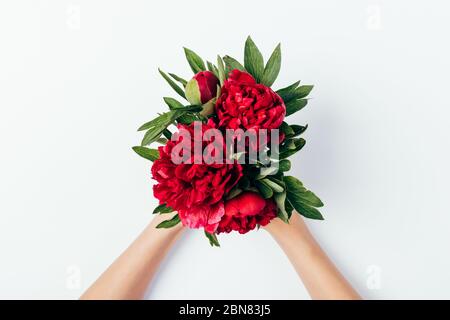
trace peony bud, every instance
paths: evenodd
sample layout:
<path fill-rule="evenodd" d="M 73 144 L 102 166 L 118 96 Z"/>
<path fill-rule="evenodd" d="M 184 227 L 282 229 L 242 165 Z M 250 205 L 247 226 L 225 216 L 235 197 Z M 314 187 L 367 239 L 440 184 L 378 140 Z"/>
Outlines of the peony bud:
<path fill-rule="evenodd" d="M 196 105 L 204 104 L 216 97 L 219 81 L 217 77 L 213 73 L 209 71 L 203 71 L 196 74 L 187 84 L 185 89 L 186 93 L 186 98 L 191 104 Z"/>

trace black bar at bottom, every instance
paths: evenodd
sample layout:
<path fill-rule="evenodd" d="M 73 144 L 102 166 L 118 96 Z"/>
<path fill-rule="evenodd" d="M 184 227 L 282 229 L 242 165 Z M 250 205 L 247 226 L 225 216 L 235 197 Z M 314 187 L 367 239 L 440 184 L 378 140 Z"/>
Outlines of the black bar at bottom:
<path fill-rule="evenodd" d="M 24 313 L 29 313 L 36 316 L 44 311 L 46 315 L 59 315 L 59 318 L 67 316 L 71 318 L 78 317 L 83 320 L 88 316 L 99 315 L 103 316 L 110 314 L 120 318 L 129 319 L 132 315 L 137 314 L 143 319 L 181 320 L 186 319 L 231 319 L 309 319 L 327 315 L 363 319 L 369 317 L 391 318 L 393 316 L 405 316 L 410 313 L 416 316 L 424 315 L 428 318 L 434 314 L 439 315 L 448 313 L 449 301 L 406 301 L 402 300 L 390 301 L 319 301 L 287 300 L 237 300 L 233 301 L 217 300 L 161 300 L 139 301 L 39 301 L 35 300 L 23 301 L 11 301 L 0 301 L 0 307 L 4 314 L 8 308 L 16 317 Z"/>

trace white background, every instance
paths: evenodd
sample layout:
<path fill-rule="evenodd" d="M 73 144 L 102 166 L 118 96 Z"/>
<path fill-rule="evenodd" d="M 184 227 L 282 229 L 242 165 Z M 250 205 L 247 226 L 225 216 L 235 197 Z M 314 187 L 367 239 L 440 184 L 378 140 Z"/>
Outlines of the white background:
<path fill-rule="evenodd" d="M 182 52 L 182 46 L 190 47 L 208 59 L 213 59 L 218 52 L 242 59 L 244 39 L 250 34 L 267 57 L 278 42 L 282 43 L 283 67 L 274 88 L 279 88 L 300 79 L 307 84 L 314 84 L 313 98 L 307 108 L 292 117 L 291 122 L 310 125 L 306 134 L 307 146 L 295 157 L 293 173 L 324 200 L 326 221 L 309 223 L 317 238 L 342 271 L 365 298 L 450 298 L 450 206 L 448 202 L 450 170 L 449 84 L 450 70 L 448 38 L 450 7 L 446 1 L 375 0 L 333 1 L 153 1 L 81 0 L 25 1 L 1 0 L 0 9 L 0 298 L 77 298 L 83 291 L 139 233 L 152 217 L 151 212 L 156 204 L 151 191 L 150 165 L 130 149 L 142 139 L 135 128 L 165 109 L 162 96 L 175 95 L 157 72 L 158 66 L 186 77 L 191 74 Z M 211 248 L 201 232 L 187 232 L 165 262 L 149 291 L 148 298 L 268 298 L 309 299 L 308 295 L 286 258 L 264 230 L 243 236 L 231 235 L 220 236 L 221 249 Z"/>

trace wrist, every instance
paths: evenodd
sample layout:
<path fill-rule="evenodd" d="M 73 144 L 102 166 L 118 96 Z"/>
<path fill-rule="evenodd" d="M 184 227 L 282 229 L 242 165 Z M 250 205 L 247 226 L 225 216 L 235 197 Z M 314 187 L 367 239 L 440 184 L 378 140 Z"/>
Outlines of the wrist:
<path fill-rule="evenodd" d="M 275 240 L 280 241 L 284 239 L 301 238 L 302 242 L 310 238 L 309 230 L 303 220 L 297 212 L 293 212 L 291 217 L 287 223 L 278 218 L 272 220 L 264 229 L 268 231 Z"/>

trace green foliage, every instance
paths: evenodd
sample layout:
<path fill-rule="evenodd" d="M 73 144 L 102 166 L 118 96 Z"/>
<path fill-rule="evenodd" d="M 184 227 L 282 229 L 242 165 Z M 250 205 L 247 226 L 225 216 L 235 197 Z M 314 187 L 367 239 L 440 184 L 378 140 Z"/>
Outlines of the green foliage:
<path fill-rule="evenodd" d="M 277 92 L 283 100 L 286 106 L 286 116 L 289 116 L 302 109 L 307 105 L 308 101 L 306 98 L 314 87 L 310 85 L 297 86 L 301 83 L 298 81 L 293 84 L 287 87 L 281 89 L 277 91 Z"/>
<path fill-rule="evenodd" d="M 158 69 L 158 70 L 161 75 L 168 83 L 181 97 L 186 98 L 185 95 L 184 90 L 177 85 L 169 76 L 160 69 Z"/>
<path fill-rule="evenodd" d="M 287 212 L 285 207 L 286 199 L 286 191 L 281 192 L 283 193 L 278 193 L 274 195 L 274 199 L 277 205 L 278 209 L 278 217 L 285 222 L 288 222 L 289 216 L 288 212 Z"/>
<path fill-rule="evenodd" d="M 178 214 L 176 214 L 172 219 L 164 221 L 157 225 L 156 228 L 169 228 L 173 227 L 179 223 L 181 222 L 181 221 Z"/>
<path fill-rule="evenodd" d="M 178 110 L 174 110 L 162 114 L 156 118 L 142 125 L 137 131 L 147 130 L 141 143 L 141 146 L 145 146 L 150 144 L 158 140 L 163 132 L 167 129 L 167 127 L 171 124 L 178 118 L 186 112 L 184 111 Z"/>
<path fill-rule="evenodd" d="M 243 190 L 237 187 L 235 187 L 231 189 L 226 198 L 228 200 L 232 199 L 239 195 L 243 192 Z"/>
<path fill-rule="evenodd" d="M 210 245 L 214 247 L 214 246 L 219 247 L 220 247 L 220 243 L 218 241 L 216 234 L 212 234 L 205 231 L 205 234 L 209 241 Z"/>
<path fill-rule="evenodd" d="M 217 59 L 217 76 L 219 80 L 221 86 L 224 82 L 226 77 L 225 71 L 225 67 L 224 62 L 220 56 L 218 54 Z"/>
<path fill-rule="evenodd" d="M 304 99 L 295 99 L 290 101 L 285 104 L 286 108 L 286 116 L 287 116 L 291 115 L 300 110 L 304 108 L 307 104 L 308 100 Z"/>
<path fill-rule="evenodd" d="M 278 44 L 268 61 L 265 67 L 262 79 L 261 78 L 261 83 L 265 85 L 270 87 L 275 81 L 279 73 L 281 66 L 281 49 L 280 44 Z"/>
<path fill-rule="evenodd" d="M 291 168 L 291 164 L 290 160 L 286 159 L 282 159 L 279 163 L 279 170 L 282 172 L 286 172 L 290 170 Z"/>
<path fill-rule="evenodd" d="M 268 199 L 272 197 L 274 193 L 271 187 L 268 185 L 262 180 L 256 180 L 255 182 L 255 186 L 256 186 L 259 192 L 263 198 Z"/>
<path fill-rule="evenodd" d="M 227 55 L 223 57 L 223 60 L 225 64 L 225 69 L 226 77 L 232 70 L 236 69 L 242 71 L 246 71 L 243 65 L 235 59 Z"/>
<path fill-rule="evenodd" d="M 184 124 L 189 124 L 197 120 L 198 120 L 198 118 L 194 112 L 198 112 L 202 110 L 202 106 L 197 105 L 191 106 L 185 106 L 180 102 L 173 98 L 169 97 L 164 97 L 163 99 L 167 105 L 168 105 L 171 110 L 176 110 L 185 111 L 181 115 L 177 117 L 176 122 Z"/>
<path fill-rule="evenodd" d="M 293 84 L 284 88 L 278 90 L 277 93 L 285 102 L 288 101 L 289 98 L 293 91 L 297 88 L 300 83 L 300 81 L 298 81 Z"/>
<path fill-rule="evenodd" d="M 197 54 L 193 51 L 187 48 L 184 48 L 185 55 L 188 62 L 191 68 L 191 69 L 194 73 L 195 74 L 202 71 L 205 71 L 206 69 L 203 59 Z"/>
<path fill-rule="evenodd" d="M 147 148 L 142 146 L 134 146 L 132 149 L 139 155 L 144 158 L 148 160 L 153 161 L 157 160 L 159 158 L 159 154 L 158 150 L 154 149 Z"/>
<path fill-rule="evenodd" d="M 279 158 L 281 159 L 285 159 L 291 156 L 301 150 L 304 146 L 306 142 L 303 138 L 296 138 L 292 139 L 289 139 L 285 141 L 280 149 Z"/>
<path fill-rule="evenodd" d="M 183 87 L 185 87 L 187 83 L 187 80 L 184 79 L 180 77 L 175 74 L 171 73 L 168 73 L 171 77 L 183 85 Z"/>
<path fill-rule="evenodd" d="M 169 207 L 164 204 L 160 204 L 162 205 L 159 205 L 154 209 L 153 214 L 164 214 L 173 212 L 173 209 Z"/>
<path fill-rule="evenodd" d="M 245 45 L 244 56 L 244 64 L 245 68 L 255 79 L 259 83 L 260 83 L 264 73 L 264 62 L 263 57 L 261 53 L 249 35 L 246 41 Z"/>
<path fill-rule="evenodd" d="M 295 210 L 302 215 L 307 218 L 319 220 L 323 220 L 324 219 L 321 213 L 316 208 L 322 207 L 323 205 L 322 201 L 311 191 L 307 190 L 303 185 L 301 181 L 294 177 L 290 176 L 283 177 L 286 185 L 287 198 Z"/>

